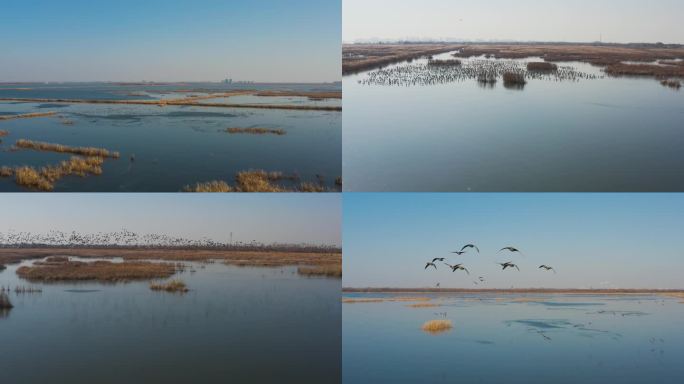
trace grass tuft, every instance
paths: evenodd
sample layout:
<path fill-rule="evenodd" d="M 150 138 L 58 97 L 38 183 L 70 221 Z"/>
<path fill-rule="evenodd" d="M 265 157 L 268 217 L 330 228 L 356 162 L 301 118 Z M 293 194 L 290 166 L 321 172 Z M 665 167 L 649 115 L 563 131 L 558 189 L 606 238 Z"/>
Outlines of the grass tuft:
<path fill-rule="evenodd" d="M 149 288 L 154 291 L 160 291 L 173 292 L 184 293 L 189 291 L 189 290 L 184 282 L 180 280 L 173 280 L 166 283 L 151 283 Z"/>
<path fill-rule="evenodd" d="M 119 158 L 120 156 L 119 152 L 111 151 L 102 148 L 90 147 L 74 147 L 58 144 L 32 141 L 30 140 L 21 139 L 16 142 L 15 146 L 19 148 L 62 153 L 68 153 L 92 157 L 113 158 Z"/>
<path fill-rule="evenodd" d="M 531 62 L 527 64 L 527 70 L 532 71 L 553 71 L 557 70 L 557 65 L 552 63 L 546 62 Z"/>
<path fill-rule="evenodd" d="M 211 193 L 218 192 L 232 192 L 235 190 L 224 181 L 215 180 L 211 181 L 202 183 L 198 183 L 193 186 L 188 186 L 184 187 L 183 191 L 186 192 Z"/>
<path fill-rule="evenodd" d="M 342 276 L 342 265 L 320 265 L 322 266 L 304 267 L 299 267 L 297 270 L 297 274 L 305 276 L 317 276 L 338 277 L 338 278 Z"/>
<path fill-rule="evenodd" d="M 452 322 L 449 320 L 433 320 L 425 322 L 422 326 L 422 330 L 426 332 L 433 333 L 440 333 L 445 332 L 453 328 Z"/>
<path fill-rule="evenodd" d="M 227 128 L 226 131 L 231 134 L 242 134 L 263 135 L 267 134 L 278 135 L 284 135 L 288 132 L 282 129 L 257 128 Z"/>

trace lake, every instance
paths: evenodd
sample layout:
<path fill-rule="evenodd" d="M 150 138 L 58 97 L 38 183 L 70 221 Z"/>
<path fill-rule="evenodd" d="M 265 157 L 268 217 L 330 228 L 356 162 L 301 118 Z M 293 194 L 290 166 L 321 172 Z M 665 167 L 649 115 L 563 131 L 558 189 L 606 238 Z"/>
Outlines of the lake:
<path fill-rule="evenodd" d="M 120 152 L 121 158 L 104 161 L 101 175 L 84 177 L 68 176 L 56 181 L 54 191 L 113 192 L 178 192 L 188 185 L 222 179 L 232 185 L 238 171 L 263 170 L 296 177 L 296 181 L 286 180 L 279 184 L 290 189 L 302 182 L 314 183 L 332 191 L 340 189 L 335 179 L 341 176 L 342 148 L 341 111 L 234 108 L 179 105 L 88 104 L 48 103 L 21 103 L 0 100 L 0 116 L 57 111 L 55 116 L 0 121 L 0 129 L 10 133 L 0 139 L 0 165 L 13 168 L 26 165 L 38 168 L 70 159 L 70 154 L 13 149 L 14 144 L 21 139 L 75 146 L 97 147 Z M 279 85 L 247 84 L 243 85 L 189 84 L 170 86 L 95 84 L 29 84 L 0 86 L 0 98 L 80 99 L 99 100 L 151 100 L 174 99 L 239 90 L 243 87 L 262 91 L 285 90 L 293 92 L 322 92 L 340 90 L 339 84 L 299 85 Z M 299 96 L 275 97 L 238 95 L 233 97 L 199 100 L 206 103 L 263 104 L 303 106 L 341 107 L 341 99 L 312 100 Z M 226 128 L 263 128 L 286 131 L 283 135 L 228 134 Z M 0 191 L 26 191 L 10 177 L 0 178 Z"/>
<path fill-rule="evenodd" d="M 412 302 L 343 303 L 343 383 L 452 383 L 456 382 L 477 383 L 644 383 L 648 382 L 679 383 L 684 372 L 681 359 L 684 354 L 684 335 L 681 331 L 684 308 L 680 298 L 640 295 L 625 296 L 611 295 L 547 295 L 439 294 L 404 294 L 432 298 L 429 302 L 441 306 L 424 308 L 406 307 Z M 428 334 L 420 329 L 423 323 L 435 319 L 451 320 L 454 328 L 441 334 Z M 391 297 L 396 295 L 348 293 L 343 296 L 349 298 Z"/>
<path fill-rule="evenodd" d="M 4 380 L 19 383 L 67 382 L 72 383 L 111 383 L 134 382 L 156 383 L 223 382 L 333 383 L 340 381 L 341 328 L 340 279 L 304 278 L 297 275 L 296 267 L 262 268 L 226 266 L 218 261 L 214 263 L 183 263 L 189 266 L 179 276 L 191 290 L 184 295 L 150 291 L 148 281 L 113 284 L 89 283 L 32 284 L 18 278 L 14 272 L 21 265 L 9 265 L 6 271 L 0 271 L 0 286 L 25 286 L 42 288 L 42 293 L 10 294 L 14 309 L 0 314 L 0 367 Z"/>
<path fill-rule="evenodd" d="M 485 86 L 470 78 L 426 84 L 414 74 L 395 74 L 381 83 L 371 76 L 376 70 L 343 77 L 345 112 L 343 123 L 345 191 L 564 191 L 684 191 L 684 153 L 680 150 L 684 143 L 684 92 L 666 88 L 653 78 L 605 77 L 601 68 L 578 62 L 557 64 L 587 76 L 559 78 L 552 76 L 530 78 L 522 89 L 506 88 L 500 78 L 494 86 Z M 466 67 L 476 61 L 518 66 L 541 59 L 502 60 L 475 57 L 461 60 Z M 427 65 L 427 58 L 388 66 L 386 70 L 402 67 Z M 450 52 L 433 57 L 438 60 L 452 58 Z"/>

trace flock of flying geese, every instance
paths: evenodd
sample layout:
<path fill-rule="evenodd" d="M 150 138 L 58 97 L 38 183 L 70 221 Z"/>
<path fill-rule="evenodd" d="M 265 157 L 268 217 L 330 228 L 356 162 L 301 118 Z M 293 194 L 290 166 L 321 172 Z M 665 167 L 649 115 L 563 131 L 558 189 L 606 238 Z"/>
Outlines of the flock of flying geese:
<path fill-rule="evenodd" d="M 444 264 L 454 272 L 460 270 L 464 271 L 470 276 L 470 272 L 462 263 L 454 264 L 453 265 L 446 262 L 444 257 L 436 257 L 426 263 L 424 270 L 427 270 L 430 266 L 437 270 L 437 266 L 436 262 L 440 262 Z M 465 254 L 470 250 L 475 250 L 479 255 L 480 251 L 479 248 L 473 244 L 466 244 L 458 251 L 453 251 L 452 253 L 458 256 Z M 508 268 L 520 270 L 517 264 L 515 264 L 511 261 L 506 262 L 499 262 L 495 263 L 502 267 L 502 271 Z M 517 253 L 524 255 L 520 250 L 512 246 L 508 246 L 499 250 L 498 252 L 506 251 L 510 253 Z M 556 272 L 554 268 L 545 264 L 541 264 L 538 268 L 543 270 Z M 478 284 L 478 282 L 484 282 L 485 280 L 482 276 L 478 276 L 478 280 L 474 281 L 474 284 Z M 439 288 L 439 283 L 437 285 Z"/>

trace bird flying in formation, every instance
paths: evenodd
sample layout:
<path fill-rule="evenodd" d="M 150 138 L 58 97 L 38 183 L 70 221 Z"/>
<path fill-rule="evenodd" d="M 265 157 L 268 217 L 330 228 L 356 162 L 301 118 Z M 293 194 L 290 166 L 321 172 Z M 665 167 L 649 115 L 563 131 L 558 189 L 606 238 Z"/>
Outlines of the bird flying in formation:
<path fill-rule="evenodd" d="M 511 246 L 507 246 L 509 247 L 505 247 L 498 251 L 500 252 L 504 250 L 508 250 L 506 251 L 521 253 L 522 255 L 522 252 L 516 248 Z"/>
<path fill-rule="evenodd" d="M 425 268 L 423 269 L 427 269 L 429 266 L 433 266 L 436 270 L 437 269 L 436 264 L 435 266 L 434 262 L 427 262 Z"/>
<path fill-rule="evenodd" d="M 552 267 L 546 265 L 543 265 L 539 266 L 539 269 L 543 269 L 547 271 L 552 270 L 553 270 L 554 273 L 556 273 L 555 269 Z"/>
<path fill-rule="evenodd" d="M 511 262 L 507 262 L 503 263 L 496 263 L 502 266 L 502 270 L 504 270 L 507 268 L 512 268 L 514 267 L 520 271 L 519 267 Z"/>
<path fill-rule="evenodd" d="M 474 248 L 478 253 L 480 252 L 478 247 L 473 244 L 467 244 L 461 248 L 461 251 L 465 251 L 463 250 L 470 248 Z"/>
<path fill-rule="evenodd" d="M 432 263 L 433 263 L 437 261 L 439 261 L 444 262 L 445 258 L 433 258 Z"/>
<path fill-rule="evenodd" d="M 467 252 L 463 251 L 453 251 L 455 252 L 450 252 L 458 255 L 459 255 L 459 256 L 464 254 Z"/>
<path fill-rule="evenodd" d="M 454 272 L 457 270 L 462 270 L 466 271 L 467 274 L 469 274 L 469 272 L 466 268 L 462 266 L 462 264 L 451 265 L 447 263 L 444 264 L 446 265 L 452 269 L 452 272 Z"/>

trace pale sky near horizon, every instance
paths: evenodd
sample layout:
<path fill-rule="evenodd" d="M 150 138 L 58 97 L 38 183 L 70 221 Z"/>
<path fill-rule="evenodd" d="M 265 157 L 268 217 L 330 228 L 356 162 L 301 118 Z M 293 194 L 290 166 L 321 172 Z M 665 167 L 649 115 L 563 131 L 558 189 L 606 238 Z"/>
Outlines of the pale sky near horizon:
<path fill-rule="evenodd" d="M 684 194 L 435 194 L 385 193 L 365 194 L 345 194 L 343 211 L 344 225 L 343 286 L 348 287 L 433 287 L 439 282 L 442 287 L 465 288 L 638 288 L 683 289 L 684 249 L 682 245 L 682 229 L 684 225 Z M 425 263 L 435 257 L 445 257 L 450 264 L 463 263 L 470 271 L 470 276 L 463 271 L 454 272 L 438 262 L 438 270 L 424 269 Z M 470 242 L 480 247 L 480 254 L 471 251 L 462 256 L 450 254 Z M 502 270 L 496 262 L 515 261 L 521 270 Z M 525 256 L 497 251 L 506 246 L 514 246 L 523 252 Z M 538 268 L 543 263 L 555 268 L 557 273 L 543 271 Z M 473 284 L 482 275 L 487 282 Z"/>
<path fill-rule="evenodd" d="M 205 237 L 218 241 L 228 242 L 232 231 L 234 241 L 272 243 L 304 243 L 328 245 L 341 245 L 341 200 L 339 194 L 142 194 L 89 193 L 79 194 L 50 194 L 4 193 L 0 199 L 0 233 L 12 230 L 16 232 L 25 231 L 44 234 L 52 230 L 83 233 L 114 232 L 124 228 L 133 232 L 161 234 L 198 240 Z"/>
<path fill-rule="evenodd" d="M 78 0 L 3 0 L 0 6 L 0 82 L 87 81 L 219 81 L 229 77 L 235 80 L 263 82 L 332 82 L 341 80 L 341 0 L 128 0 L 106 1 Z"/>
<path fill-rule="evenodd" d="M 571 1 L 525 0 L 484 0 L 343 0 L 343 42 L 350 43 L 367 39 L 374 40 L 437 39 L 594 42 L 599 40 L 618 43 L 645 42 L 684 43 L 684 30 L 681 26 L 684 13 L 684 2 L 677 0 L 656 0 L 649 2 L 633 0 L 575 0 Z"/>

